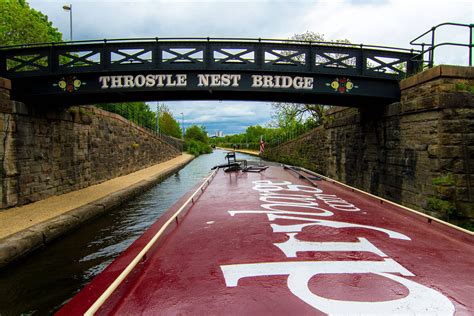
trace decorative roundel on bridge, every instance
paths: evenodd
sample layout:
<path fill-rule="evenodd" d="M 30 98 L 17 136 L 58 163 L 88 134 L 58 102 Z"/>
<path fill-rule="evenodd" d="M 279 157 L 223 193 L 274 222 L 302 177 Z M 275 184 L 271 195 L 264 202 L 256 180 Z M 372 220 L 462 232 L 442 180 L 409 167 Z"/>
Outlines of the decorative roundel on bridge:
<path fill-rule="evenodd" d="M 335 80 L 330 83 L 326 83 L 326 86 L 330 86 L 336 92 L 342 93 L 346 93 L 350 92 L 353 88 L 358 88 L 358 86 L 354 85 L 352 81 L 348 78 L 336 78 Z"/>
<path fill-rule="evenodd" d="M 69 76 L 67 77 L 62 77 L 58 82 L 53 84 L 53 86 L 57 86 L 64 91 L 71 92 L 79 90 L 79 88 L 86 83 L 81 82 L 77 77 L 73 76 Z"/>

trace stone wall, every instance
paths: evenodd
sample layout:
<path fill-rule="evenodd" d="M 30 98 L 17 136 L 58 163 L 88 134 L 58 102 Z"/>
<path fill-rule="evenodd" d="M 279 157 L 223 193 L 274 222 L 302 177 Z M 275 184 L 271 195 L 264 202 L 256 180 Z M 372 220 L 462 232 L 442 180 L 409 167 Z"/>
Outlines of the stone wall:
<path fill-rule="evenodd" d="M 300 136 L 294 140 L 286 142 L 274 148 L 269 145 L 265 145 L 264 157 L 269 160 L 276 161 L 286 164 L 302 166 L 309 169 L 322 174 L 327 174 L 329 160 L 328 157 L 329 146 L 326 128 L 320 127 Z"/>
<path fill-rule="evenodd" d="M 444 218 L 454 217 L 474 220 L 474 69 L 467 67 L 456 67 L 440 66 L 401 82 L 401 102 L 386 106 L 372 105 L 361 108 L 338 108 L 332 113 L 333 121 L 296 140 L 267 151 L 266 156 L 274 160 L 290 162 L 292 154 L 297 154 L 293 161 L 335 179 L 377 195 L 416 209 Z M 434 204 L 447 206 L 437 210 Z"/>
<path fill-rule="evenodd" d="M 66 193 L 108 180 L 178 156 L 182 153 L 154 135 L 119 116 L 90 106 L 66 108 L 34 107 L 9 100 L 9 82 L 0 78 L 0 125 L 2 140 L 0 147 L 1 183 L 0 188 L 1 208 L 16 206 L 40 200 L 50 196 Z"/>

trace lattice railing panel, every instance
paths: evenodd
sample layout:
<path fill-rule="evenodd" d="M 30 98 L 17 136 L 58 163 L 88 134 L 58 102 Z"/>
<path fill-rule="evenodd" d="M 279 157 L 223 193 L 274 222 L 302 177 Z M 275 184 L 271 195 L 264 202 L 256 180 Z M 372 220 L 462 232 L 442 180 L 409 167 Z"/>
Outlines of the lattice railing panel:
<path fill-rule="evenodd" d="M 162 55 L 162 61 L 165 63 L 204 63 L 204 50 L 199 48 L 194 48 L 163 48 Z"/>
<path fill-rule="evenodd" d="M 143 64 L 152 63 L 152 54 L 151 49 L 143 49 L 140 48 L 136 49 L 117 49 L 111 52 L 111 56 L 110 56 L 112 64 L 120 64 L 124 65 L 128 64 Z"/>
<path fill-rule="evenodd" d="M 72 68 L 83 67 L 87 67 L 99 65 L 101 60 L 100 57 L 100 51 L 96 50 L 81 51 L 75 50 L 70 51 L 62 52 L 59 55 L 58 61 L 59 67 Z"/>
<path fill-rule="evenodd" d="M 48 69 L 48 56 L 41 54 L 32 54 L 30 55 L 25 55 L 11 56 L 6 59 L 6 67 L 8 72 L 17 72 L 36 71 L 40 71 Z"/>
<path fill-rule="evenodd" d="M 82 73 L 96 71 L 145 70 L 202 70 L 213 69 L 213 71 L 233 69 L 237 70 L 288 71 L 310 75 L 319 73 L 341 76 L 370 76 L 374 78 L 386 78 L 399 79 L 405 77 L 405 73 L 416 71 L 418 61 L 413 61 L 414 53 L 402 50 L 386 50 L 372 47 L 348 45 L 303 43 L 280 43 L 269 40 L 248 40 L 196 39 L 190 40 L 174 39 L 149 39 L 141 42 L 122 41 L 108 41 L 79 44 L 57 44 L 41 47 L 32 46 L 0 50 L 0 72 L 11 77 L 20 77 L 35 74 L 70 74 L 77 70 Z"/>
<path fill-rule="evenodd" d="M 298 50 L 280 50 L 272 49 L 270 50 L 265 50 L 264 59 L 266 64 L 276 65 L 295 66 L 300 66 L 306 64 L 306 52 Z"/>
<path fill-rule="evenodd" d="M 255 63 L 255 51 L 252 49 L 247 49 L 221 48 L 213 51 L 213 61 L 222 64 L 251 64 Z"/>
<path fill-rule="evenodd" d="M 366 69 L 373 72 L 393 75 L 394 74 L 402 75 L 406 73 L 407 66 L 407 62 L 399 58 L 393 57 L 371 56 L 366 59 Z"/>
<path fill-rule="evenodd" d="M 341 53 L 316 53 L 315 58 L 315 66 L 327 68 L 339 68 L 343 69 L 354 68 L 356 67 L 357 58 L 351 54 L 345 53 L 347 54 Z"/>

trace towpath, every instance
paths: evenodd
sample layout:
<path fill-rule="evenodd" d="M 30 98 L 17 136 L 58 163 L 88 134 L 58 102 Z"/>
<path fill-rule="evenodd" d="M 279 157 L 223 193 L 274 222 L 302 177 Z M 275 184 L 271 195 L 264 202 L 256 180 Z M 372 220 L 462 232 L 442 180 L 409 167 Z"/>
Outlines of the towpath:
<path fill-rule="evenodd" d="M 55 238 L 96 215 L 119 204 L 184 166 L 193 159 L 193 155 L 183 154 L 174 159 L 119 177 L 79 190 L 53 197 L 23 206 L 9 209 L 0 212 L 0 267 Z"/>

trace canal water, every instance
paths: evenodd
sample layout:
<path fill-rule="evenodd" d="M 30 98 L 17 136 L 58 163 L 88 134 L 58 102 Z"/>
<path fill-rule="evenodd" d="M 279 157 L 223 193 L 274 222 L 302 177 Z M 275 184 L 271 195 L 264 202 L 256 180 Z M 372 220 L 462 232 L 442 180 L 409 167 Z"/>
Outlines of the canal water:
<path fill-rule="evenodd" d="M 39 315 L 52 314 L 87 284 L 135 240 L 171 206 L 183 195 L 210 173 L 211 167 L 225 163 L 225 151 L 215 150 L 213 154 L 203 155 L 195 159 L 178 172 L 139 196 L 95 219 L 83 225 L 78 229 L 18 262 L 0 272 L 0 315 Z M 238 153 L 237 158 L 257 162 L 260 158 Z"/>

